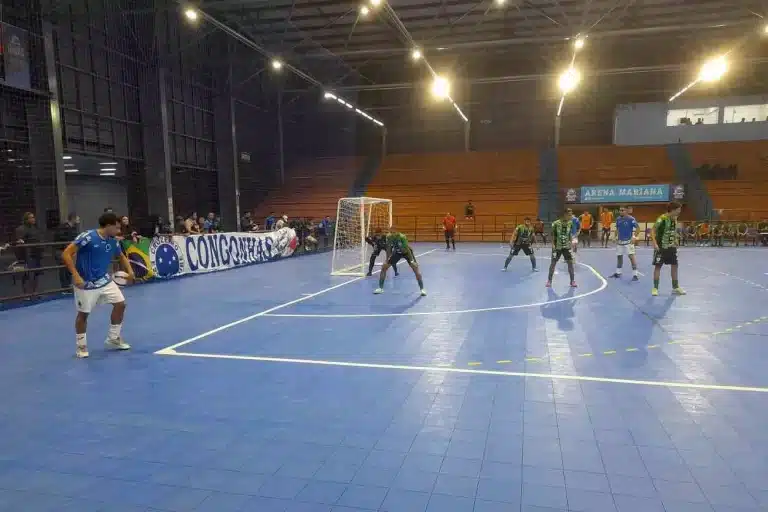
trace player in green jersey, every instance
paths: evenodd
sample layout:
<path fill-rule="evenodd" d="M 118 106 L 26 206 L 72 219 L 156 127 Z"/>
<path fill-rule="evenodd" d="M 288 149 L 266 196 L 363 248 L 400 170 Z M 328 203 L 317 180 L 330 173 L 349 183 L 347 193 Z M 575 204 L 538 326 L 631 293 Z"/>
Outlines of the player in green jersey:
<path fill-rule="evenodd" d="M 554 273 L 557 261 L 562 257 L 566 261 L 571 282 L 570 287 L 577 287 L 574 275 L 574 260 L 571 252 L 573 233 L 572 211 L 566 210 L 559 219 L 552 223 L 552 253 L 550 266 L 546 286 L 551 287 Z"/>
<path fill-rule="evenodd" d="M 521 249 L 530 258 L 533 272 L 537 271 L 535 256 L 531 246 L 534 236 L 533 226 L 529 217 L 524 217 L 524 223 L 517 226 L 510 242 L 510 252 L 506 260 L 502 270 L 506 271 L 513 257 L 517 255 Z"/>
<path fill-rule="evenodd" d="M 391 232 L 387 234 L 387 261 L 384 263 L 380 272 L 379 282 L 379 286 L 373 293 L 378 294 L 383 293 L 383 287 L 389 267 L 395 265 L 400 259 L 404 259 L 409 265 L 415 274 L 420 290 L 421 296 L 426 296 L 426 292 L 424 288 L 422 277 L 413 251 L 409 244 L 406 236 L 399 232 Z"/>
<path fill-rule="evenodd" d="M 652 295 L 657 297 L 662 265 L 670 265 L 673 293 L 679 295 L 687 294 L 679 285 L 678 276 L 678 262 L 677 249 L 678 243 L 677 220 L 681 212 L 681 203 L 671 202 L 667 208 L 667 213 L 659 216 L 651 232 L 651 238 L 654 250 L 653 261 L 654 266 Z"/>

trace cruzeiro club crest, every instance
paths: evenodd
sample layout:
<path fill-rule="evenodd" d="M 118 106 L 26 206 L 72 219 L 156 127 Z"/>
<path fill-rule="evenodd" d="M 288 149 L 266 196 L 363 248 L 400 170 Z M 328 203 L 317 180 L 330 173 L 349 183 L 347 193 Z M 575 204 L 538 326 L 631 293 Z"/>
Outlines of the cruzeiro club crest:
<path fill-rule="evenodd" d="M 149 254 L 151 265 L 154 275 L 160 278 L 168 278 L 184 272 L 184 263 L 181 248 L 175 243 L 171 237 L 157 236 L 153 238 L 149 248 Z"/>

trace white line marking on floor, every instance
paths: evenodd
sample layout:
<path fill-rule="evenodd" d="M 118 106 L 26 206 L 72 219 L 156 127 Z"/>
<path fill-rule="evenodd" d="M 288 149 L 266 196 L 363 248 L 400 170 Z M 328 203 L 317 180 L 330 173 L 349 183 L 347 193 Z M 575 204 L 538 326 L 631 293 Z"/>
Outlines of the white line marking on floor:
<path fill-rule="evenodd" d="M 347 318 L 351 319 L 362 318 L 401 317 L 442 315 L 502 311 L 542 306 L 580 299 L 601 292 L 607 287 L 608 283 L 598 271 L 588 264 L 577 262 L 577 264 L 585 267 L 591 271 L 601 282 L 600 286 L 594 290 L 569 297 L 564 297 L 552 300 L 526 304 L 493 307 L 446 311 L 431 311 L 396 313 L 339 314 L 317 314 L 267 313 L 260 316 L 295 318 Z M 471 253 L 458 253 L 461 254 L 473 254 Z M 545 257 L 541 259 L 550 259 Z"/>
<path fill-rule="evenodd" d="M 413 371 L 422 371 L 467 374 L 489 375 L 557 380 L 626 384 L 656 387 L 697 389 L 768 393 L 768 387 L 753 387 L 682 382 L 653 381 L 561 374 L 534 373 L 493 370 L 472 369 L 438 366 L 422 366 L 353 362 L 322 360 L 218 354 L 177 352 L 171 349 L 165 349 L 161 354 L 183 357 L 234 360 L 239 360 L 326 366 Z"/>
<path fill-rule="evenodd" d="M 361 276 L 324 289 L 314 293 L 306 294 L 299 298 L 273 307 L 249 316 L 229 323 L 203 333 L 155 352 L 155 354 L 162 355 L 166 355 L 173 352 L 177 348 L 194 342 L 230 328 L 263 316 L 286 307 L 296 304 L 355 282 L 366 278 Z M 433 249 L 416 255 L 417 258 L 431 253 L 438 249 Z"/>

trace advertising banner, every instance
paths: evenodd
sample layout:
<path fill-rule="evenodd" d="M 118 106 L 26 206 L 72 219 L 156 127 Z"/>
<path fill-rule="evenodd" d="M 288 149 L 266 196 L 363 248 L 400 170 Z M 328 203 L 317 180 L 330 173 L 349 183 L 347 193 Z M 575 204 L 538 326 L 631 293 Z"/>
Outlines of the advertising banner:
<path fill-rule="evenodd" d="M 565 202 L 583 204 L 597 203 L 601 204 L 610 203 L 638 203 L 680 201 L 685 200 L 685 186 L 678 184 L 657 184 L 653 185 L 614 185 L 584 186 L 565 190 Z"/>
<path fill-rule="evenodd" d="M 10 86 L 25 89 L 31 89 L 28 31 L 2 22 L 0 25 L 4 70 L 4 74 L 3 81 Z"/>
<path fill-rule="evenodd" d="M 291 256 L 297 247 L 298 241 L 295 231 L 289 227 L 275 231 L 262 233 L 224 233 L 193 235 L 156 236 L 151 239 L 143 239 L 138 243 L 124 242 L 125 252 L 131 263 L 138 279 L 166 278 L 224 270 L 275 260 Z"/>

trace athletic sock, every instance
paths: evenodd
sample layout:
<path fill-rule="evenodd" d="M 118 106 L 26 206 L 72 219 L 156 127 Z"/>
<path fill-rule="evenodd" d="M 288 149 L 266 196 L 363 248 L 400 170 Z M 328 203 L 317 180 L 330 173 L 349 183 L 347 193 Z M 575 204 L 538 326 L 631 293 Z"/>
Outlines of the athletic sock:
<path fill-rule="evenodd" d="M 532 267 L 535 271 L 536 267 L 536 260 L 535 256 L 531 255 L 530 259 L 531 261 Z"/>
<path fill-rule="evenodd" d="M 673 289 L 675 289 L 679 288 L 679 281 L 673 279 L 672 284 Z"/>
<path fill-rule="evenodd" d="M 385 279 L 385 275 L 382 271 L 382 273 L 380 273 L 379 284 L 379 288 L 383 288 L 384 283 Z"/>
<path fill-rule="evenodd" d="M 653 287 L 656 289 L 658 289 L 659 285 L 659 281 L 658 279 L 654 279 L 653 282 Z"/>
<path fill-rule="evenodd" d="M 506 269 L 510 263 L 512 258 L 512 256 L 508 256 L 505 261 L 504 268 Z"/>
<path fill-rule="evenodd" d="M 122 328 L 122 324 L 118 324 L 114 325 L 110 325 L 108 332 L 108 339 L 111 340 L 116 340 L 120 338 L 121 328 Z"/>
<path fill-rule="evenodd" d="M 79 334 L 81 333 L 77 333 L 76 336 L 76 344 L 78 347 L 82 347 L 87 346 L 87 340 L 86 335 L 85 333 Z"/>
<path fill-rule="evenodd" d="M 423 290 L 424 288 L 423 282 L 422 278 L 418 277 L 417 276 L 417 280 L 419 287 L 419 288 Z"/>

